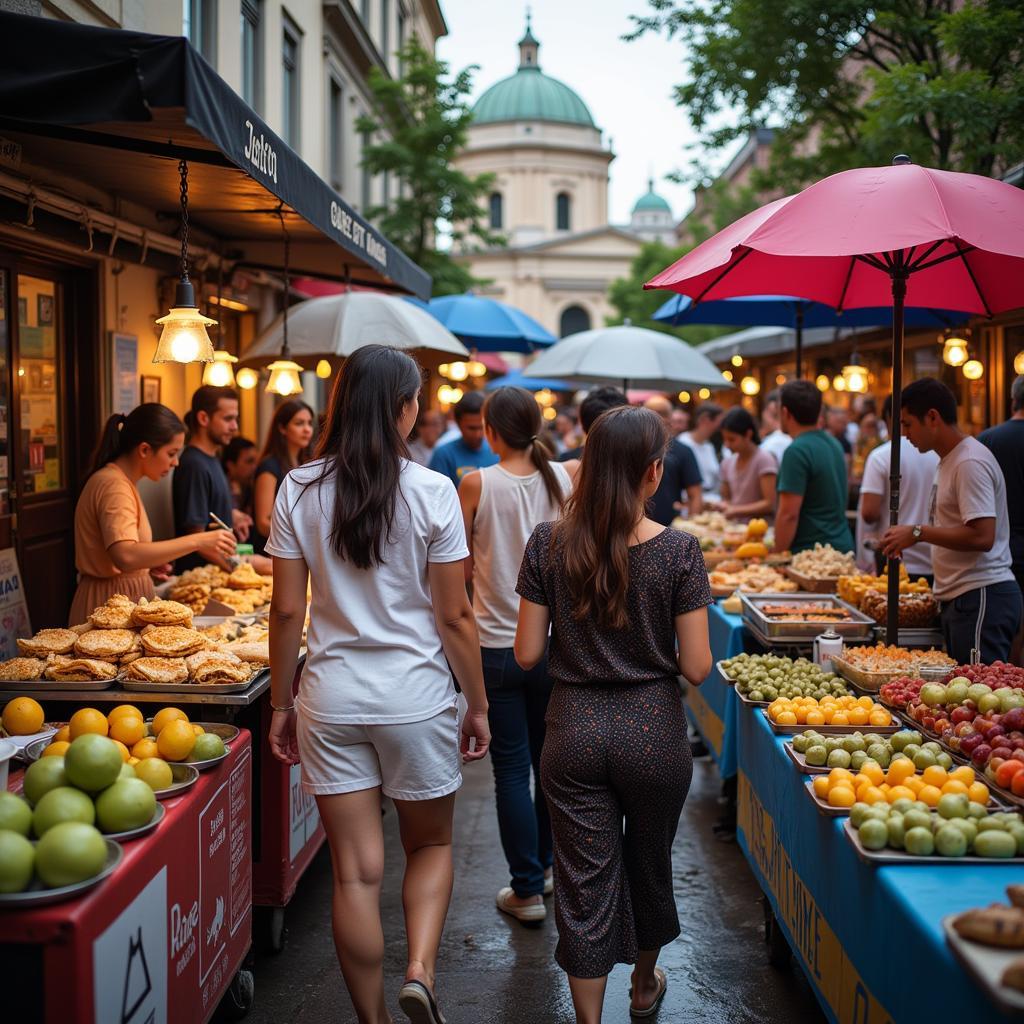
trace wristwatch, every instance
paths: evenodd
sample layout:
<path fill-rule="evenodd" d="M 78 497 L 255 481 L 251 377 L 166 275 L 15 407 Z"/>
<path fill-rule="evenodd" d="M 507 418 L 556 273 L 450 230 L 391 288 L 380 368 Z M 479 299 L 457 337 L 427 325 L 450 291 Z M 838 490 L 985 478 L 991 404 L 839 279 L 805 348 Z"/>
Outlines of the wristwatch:
<path fill-rule="evenodd" d="M 920 541 L 922 537 L 923 533 L 923 526 L 919 525 L 915 525 L 912 529 L 912 535 L 915 541 Z"/>

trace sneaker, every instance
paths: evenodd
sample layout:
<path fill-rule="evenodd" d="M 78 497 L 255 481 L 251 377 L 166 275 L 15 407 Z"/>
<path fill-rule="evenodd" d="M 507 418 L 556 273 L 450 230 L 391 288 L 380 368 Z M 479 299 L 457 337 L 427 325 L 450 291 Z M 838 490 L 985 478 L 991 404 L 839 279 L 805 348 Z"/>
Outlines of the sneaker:
<path fill-rule="evenodd" d="M 553 895 L 554 888 L 553 879 L 553 872 L 550 868 L 545 871 L 544 877 L 543 894 L 546 897 Z"/>
<path fill-rule="evenodd" d="M 510 901 L 515 895 L 512 887 L 504 887 L 498 893 L 496 899 L 496 905 L 498 909 L 525 924 L 538 924 L 546 920 L 547 912 L 543 902 L 521 905 Z"/>

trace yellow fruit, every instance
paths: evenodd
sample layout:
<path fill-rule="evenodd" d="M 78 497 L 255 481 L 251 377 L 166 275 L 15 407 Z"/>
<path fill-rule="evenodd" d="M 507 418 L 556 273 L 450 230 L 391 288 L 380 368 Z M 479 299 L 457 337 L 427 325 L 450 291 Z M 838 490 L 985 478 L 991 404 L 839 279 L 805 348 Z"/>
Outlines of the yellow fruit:
<path fill-rule="evenodd" d="M 177 708 L 169 707 L 163 709 L 155 715 L 152 724 L 152 731 L 154 735 L 158 735 L 168 723 L 177 720 L 183 721 L 187 723 L 188 719 L 184 712 Z"/>
<path fill-rule="evenodd" d="M 943 784 L 940 788 L 943 794 L 958 794 L 969 795 L 969 787 L 958 779 L 950 779 Z"/>
<path fill-rule="evenodd" d="M 108 723 L 106 717 L 98 710 L 86 707 L 76 711 L 72 717 L 69 724 L 70 735 L 72 740 L 82 735 L 89 734 L 108 735 Z"/>
<path fill-rule="evenodd" d="M 903 785 L 910 789 L 915 794 L 915 800 L 920 791 L 924 786 L 922 779 L 916 775 L 911 775 L 904 781 Z"/>
<path fill-rule="evenodd" d="M 198 736 L 204 734 L 205 730 L 201 725 L 195 723 L 191 723 L 191 726 L 195 735 Z"/>
<path fill-rule="evenodd" d="M 821 799 L 826 799 L 830 789 L 830 783 L 827 776 L 820 775 L 815 777 L 812 784 L 815 794 Z"/>
<path fill-rule="evenodd" d="M 129 757 L 127 763 L 134 767 L 140 764 L 141 762 L 139 758 L 133 755 Z"/>
<path fill-rule="evenodd" d="M 186 759 L 190 754 L 195 743 L 196 737 L 188 721 L 172 720 L 161 729 L 157 738 L 157 745 L 160 756 L 168 761 L 180 762 Z"/>
<path fill-rule="evenodd" d="M 142 717 L 127 714 L 123 714 L 110 722 L 109 731 L 109 737 L 131 747 L 145 737 L 145 726 Z"/>
<path fill-rule="evenodd" d="M 45 716 L 42 706 L 32 698 L 23 696 L 15 698 L 7 703 L 3 710 L 2 723 L 7 732 L 12 735 L 29 735 L 39 732 L 43 725 Z"/>
<path fill-rule="evenodd" d="M 68 725 L 63 725 L 57 732 L 53 738 L 54 741 L 63 741 L 70 742 L 71 737 L 70 734 L 70 729 Z"/>
<path fill-rule="evenodd" d="M 891 803 L 899 799 L 907 799 L 912 800 L 916 799 L 915 792 L 910 788 L 904 785 L 892 786 L 885 795 L 886 799 Z"/>
<path fill-rule="evenodd" d="M 849 715 L 844 711 L 838 711 L 833 715 L 831 724 L 838 726 L 843 725 L 843 726 L 852 724 L 851 723 Z"/>
<path fill-rule="evenodd" d="M 825 715 L 819 710 L 811 710 L 807 712 L 806 720 L 806 724 L 810 726 L 817 726 L 825 724 Z"/>
<path fill-rule="evenodd" d="M 886 780 L 893 784 L 897 784 L 915 773 L 916 769 L 912 761 L 908 758 L 897 758 L 892 761 L 890 766 L 886 775 Z"/>
<path fill-rule="evenodd" d="M 942 795 L 942 791 L 938 787 L 926 785 L 923 785 L 916 798 L 926 803 L 930 807 L 936 807 Z"/>
<path fill-rule="evenodd" d="M 975 773 L 971 767 L 965 765 L 958 767 L 948 774 L 951 779 L 957 779 L 969 786 L 976 781 Z"/>
<path fill-rule="evenodd" d="M 828 802 L 830 806 L 837 807 L 852 807 L 856 800 L 856 796 L 853 790 L 844 784 L 830 789 L 828 796 Z"/>
<path fill-rule="evenodd" d="M 787 710 L 779 712 L 776 718 L 777 725 L 795 725 L 799 723 L 795 713 Z"/>
<path fill-rule="evenodd" d="M 876 708 L 869 713 L 868 725 L 879 727 L 889 726 L 893 720 L 888 710 L 881 708 Z"/>
<path fill-rule="evenodd" d="M 126 763 L 129 761 L 131 755 L 127 746 L 122 742 L 117 739 L 113 740 L 121 755 L 122 761 Z"/>
<path fill-rule="evenodd" d="M 874 761 L 869 761 L 864 763 L 861 769 L 861 773 L 869 779 L 873 785 L 878 786 L 882 784 L 885 780 L 885 773 L 878 763 Z"/>
<path fill-rule="evenodd" d="M 866 803 L 871 804 L 882 801 L 887 800 L 892 803 L 892 791 L 886 793 L 876 786 L 866 786 L 862 793 L 858 795 L 858 799 Z"/>
<path fill-rule="evenodd" d="M 136 775 L 150 786 L 154 791 L 165 789 L 172 785 L 173 781 L 172 771 L 167 762 L 159 758 L 150 758 L 140 762 L 136 769 Z"/>
<path fill-rule="evenodd" d="M 66 741 L 53 741 L 43 751 L 41 756 L 63 756 L 71 744 Z"/>
<path fill-rule="evenodd" d="M 117 719 L 126 715 L 132 717 L 145 718 L 140 709 L 132 705 L 119 705 L 107 714 L 108 722 L 112 723 Z"/>
<path fill-rule="evenodd" d="M 848 769 L 836 767 L 830 770 L 828 777 L 830 784 L 834 785 L 838 784 L 842 781 L 847 783 L 853 788 L 854 775 Z"/>
<path fill-rule="evenodd" d="M 989 788 L 983 783 L 979 782 L 974 782 L 968 788 L 968 796 L 970 801 L 984 805 L 988 803 L 990 796 Z"/>
<path fill-rule="evenodd" d="M 862 696 L 857 699 L 857 705 L 869 711 L 876 705 L 870 696 Z"/>
<path fill-rule="evenodd" d="M 856 726 L 862 726 L 868 724 L 868 711 L 861 707 L 853 707 L 849 713 L 849 724 Z"/>
<path fill-rule="evenodd" d="M 948 776 L 946 770 L 940 765 L 933 765 L 926 768 L 922 773 L 921 777 L 923 782 L 928 785 L 936 786 L 941 788 L 948 782 Z"/>
<path fill-rule="evenodd" d="M 147 737 L 136 742 L 131 749 L 131 754 L 140 760 L 158 756 L 158 749 L 157 740 L 151 737 Z"/>

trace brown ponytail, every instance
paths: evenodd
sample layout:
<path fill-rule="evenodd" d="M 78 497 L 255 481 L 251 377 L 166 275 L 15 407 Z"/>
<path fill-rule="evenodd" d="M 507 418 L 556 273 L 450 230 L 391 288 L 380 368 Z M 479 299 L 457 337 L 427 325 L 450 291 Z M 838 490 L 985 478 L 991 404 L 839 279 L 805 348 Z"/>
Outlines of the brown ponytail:
<path fill-rule="evenodd" d="M 483 405 L 482 414 L 486 423 L 509 447 L 518 451 L 528 451 L 531 461 L 540 474 L 550 501 L 560 508 L 565 498 L 560 481 L 551 465 L 552 451 L 547 440 L 543 435 L 543 421 L 539 406 L 532 394 L 523 388 L 508 386 L 497 389 L 488 396 Z"/>
<path fill-rule="evenodd" d="M 185 426 L 174 412 L 159 403 L 145 403 L 135 408 L 129 415 L 113 414 L 107 421 L 93 455 L 89 476 L 121 456 L 129 453 L 143 443 L 148 443 L 154 450 L 168 444 L 176 435 L 185 433 Z"/>

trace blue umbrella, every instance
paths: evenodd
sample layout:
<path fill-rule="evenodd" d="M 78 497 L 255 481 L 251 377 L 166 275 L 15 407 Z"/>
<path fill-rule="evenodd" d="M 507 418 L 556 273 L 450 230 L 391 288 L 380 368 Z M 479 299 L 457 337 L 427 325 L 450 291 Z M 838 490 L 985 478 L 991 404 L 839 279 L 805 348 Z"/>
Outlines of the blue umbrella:
<path fill-rule="evenodd" d="M 427 307 L 429 312 L 469 347 L 481 352 L 532 352 L 537 348 L 552 345 L 557 339 L 539 323 L 515 307 L 487 297 L 468 293 L 431 299 Z"/>
<path fill-rule="evenodd" d="M 524 377 L 521 370 L 514 370 L 501 377 L 489 381 L 484 389 L 489 391 L 506 386 L 517 386 L 533 392 L 544 390 L 559 391 L 576 391 L 576 386 L 563 380 Z"/>
<path fill-rule="evenodd" d="M 689 296 L 675 294 L 652 315 L 654 320 L 675 325 L 692 324 L 709 324 L 789 327 L 796 331 L 796 375 L 800 377 L 802 370 L 803 329 L 821 327 L 879 327 L 892 325 L 892 307 L 873 307 L 838 311 L 828 305 L 791 296 L 763 295 L 704 301 L 695 305 Z M 905 326 L 947 328 L 966 322 L 970 317 L 969 313 L 922 307 L 906 307 Z"/>

